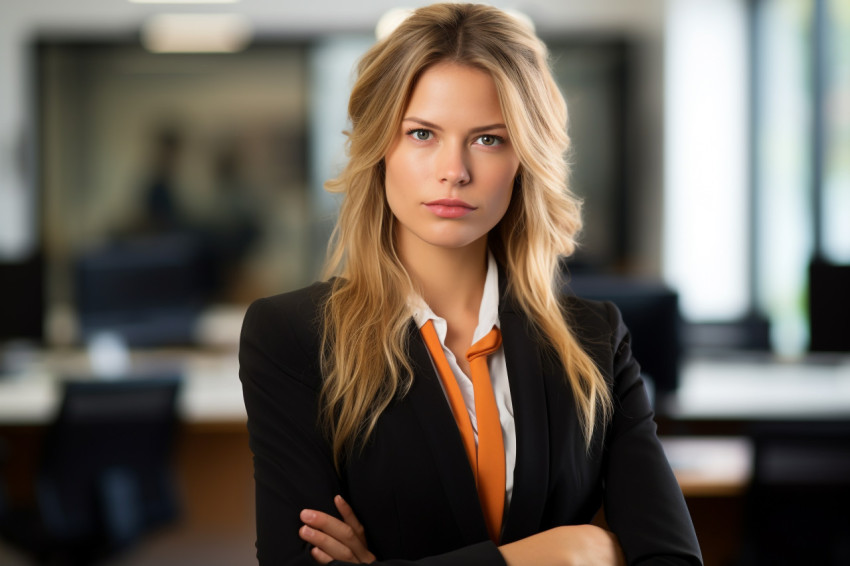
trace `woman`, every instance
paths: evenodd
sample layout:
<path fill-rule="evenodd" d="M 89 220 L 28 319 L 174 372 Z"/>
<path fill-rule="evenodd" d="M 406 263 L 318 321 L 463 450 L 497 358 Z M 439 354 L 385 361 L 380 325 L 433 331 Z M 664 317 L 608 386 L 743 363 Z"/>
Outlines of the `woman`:
<path fill-rule="evenodd" d="M 565 188 L 566 108 L 547 67 L 545 46 L 521 23 L 491 7 L 445 3 L 419 9 L 363 57 L 350 101 L 349 163 L 339 178 L 327 184 L 344 195 L 329 265 L 341 277 L 254 303 L 245 317 L 240 354 L 240 368 L 255 466 L 259 563 L 264 564 L 364 563 L 441 565 L 508 564 L 700 564 L 700 554 L 687 509 L 655 435 L 651 412 L 618 310 L 612 306 L 559 296 L 557 278 L 559 257 L 572 253 L 580 223 L 578 202 Z M 603 503 L 610 531 L 589 524 Z"/>

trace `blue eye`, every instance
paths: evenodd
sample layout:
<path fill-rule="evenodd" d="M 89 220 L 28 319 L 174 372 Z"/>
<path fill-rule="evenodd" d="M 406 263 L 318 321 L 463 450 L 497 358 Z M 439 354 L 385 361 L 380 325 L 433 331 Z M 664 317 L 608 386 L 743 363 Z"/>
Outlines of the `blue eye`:
<path fill-rule="evenodd" d="M 496 146 L 500 145 L 505 142 L 502 137 L 490 134 L 486 134 L 478 137 L 477 142 L 484 146 Z"/>

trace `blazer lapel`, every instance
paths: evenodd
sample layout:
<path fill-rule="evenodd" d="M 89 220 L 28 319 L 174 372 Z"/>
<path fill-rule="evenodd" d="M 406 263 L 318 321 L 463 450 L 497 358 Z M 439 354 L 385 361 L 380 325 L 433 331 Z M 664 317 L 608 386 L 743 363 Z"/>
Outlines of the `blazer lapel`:
<path fill-rule="evenodd" d="M 500 323 L 514 411 L 517 440 L 517 452 L 512 500 L 504 523 L 501 542 L 511 542 L 536 533 L 545 508 L 550 465 L 548 421 L 541 348 L 530 321 L 503 291 L 500 304 Z M 414 382 L 408 397 L 432 453 L 459 529 L 467 541 L 474 542 L 487 540 L 488 536 L 476 489 L 475 482 L 452 412 L 434 370 L 426 347 L 415 324 L 411 320 L 409 334 L 409 353 L 414 372 Z M 500 283 L 503 287 L 504 275 L 500 272 Z"/>
<path fill-rule="evenodd" d="M 479 503 L 475 481 L 453 414 L 436 375 L 427 349 L 416 325 L 411 320 L 409 334 L 409 353 L 414 372 L 414 382 L 407 398 L 413 408 L 429 447 L 446 493 L 453 510 L 453 516 L 465 540 L 471 544 L 488 539 L 485 521 Z"/>
<path fill-rule="evenodd" d="M 500 307 L 500 323 L 515 420 L 517 451 L 512 498 L 503 528 L 502 541 L 509 542 L 521 539 L 536 532 L 545 507 L 549 480 L 549 439 L 547 405 L 544 386 L 543 365 L 541 361 L 542 350 L 529 320 L 521 310 L 503 292 Z"/>

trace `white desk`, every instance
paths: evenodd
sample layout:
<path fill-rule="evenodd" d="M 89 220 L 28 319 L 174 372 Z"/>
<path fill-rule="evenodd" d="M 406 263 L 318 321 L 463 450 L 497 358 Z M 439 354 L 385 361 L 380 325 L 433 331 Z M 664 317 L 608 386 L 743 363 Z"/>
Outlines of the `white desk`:
<path fill-rule="evenodd" d="M 183 384 L 178 401 L 179 413 L 182 420 L 189 423 L 216 423 L 221 422 L 244 423 L 246 416 L 238 374 L 237 355 L 235 351 L 216 352 L 165 351 L 132 354 L 133 373 L 147 373 L 174 372 L 183 376 Z M 24 373 L 5 375 L 0 379 L 0 425 L 41 425 L 49 423 L 58 409 L 60 393 L 59 380 L 62 376 L 80 376 L 91 375 L 91 369 L 84 354 L 75 350 L 35 356 Z"/>
<path fill-rule="evenodd" d="M 683 365 L 677 394 L 660 401 L 659 406 L 664 414 L 673 419 L 803 420 L 850 419 L 850 357 L 781 362 L 777 360 L 749 359 L 741 358 L 692 359 Z"/>

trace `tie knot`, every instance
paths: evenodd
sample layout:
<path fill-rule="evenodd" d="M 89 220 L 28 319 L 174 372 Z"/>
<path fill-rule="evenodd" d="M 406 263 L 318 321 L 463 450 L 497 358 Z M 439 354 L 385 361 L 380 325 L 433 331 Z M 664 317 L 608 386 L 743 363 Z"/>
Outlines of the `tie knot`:
<path fill-rule="evenodd" d="M 479 357 L 489 355 L 498 349 L 501 344 L 501 334 L 499 329 L 494 326 L 490 332 L 470 347 L 466 354 L 466 358 L 470 362 Z"/>

